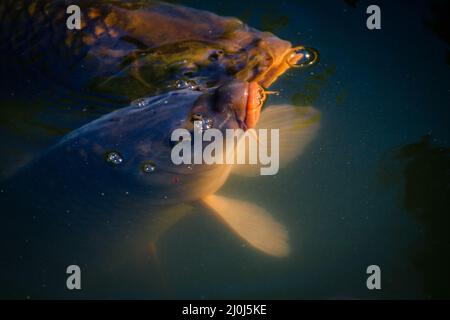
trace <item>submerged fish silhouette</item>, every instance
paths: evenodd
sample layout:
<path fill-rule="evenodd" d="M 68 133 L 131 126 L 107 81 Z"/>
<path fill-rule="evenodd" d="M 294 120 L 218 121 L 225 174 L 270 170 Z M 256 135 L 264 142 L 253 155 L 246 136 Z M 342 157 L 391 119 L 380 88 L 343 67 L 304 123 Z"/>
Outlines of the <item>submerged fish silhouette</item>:
<path fill-rule="evenodd" d="M 171 132 L 178 128 L 191 128 L 193 119 L 200 115 L 204 119 L 209 119 L 212 127 L 220 130 L 244 128 L 246 113 L 253 102 L 248 101 L 249 90 L 259 90 L 246 82 L 235 81 L 203 92 L 187 89 L 173 92 L 150 98 L 139 105 L 134 104 L 106 115 L 70 133 L 36 160 L 21 170 L 11 179 L 1 184 L 1 206 L 7 214 L 3 219 L 1 234 L 2 238 L 3 267 L 14 269 L 23 262 L 17 260 L 18 251 L 28 265 L 46 269 L 59 264 L 53 261 L 59 256 L 67 256 L 67 248 L 79 248 L 74 252 L 84 252 L 82 262 L 104 253 L 125 242 L 125 238 L 133 238 L 133 233 L 141 234 L 147 232 L 148 242 L 154 242 L 168 223 L 166 218 L 150 219 L 160 214 L 176 215 L 180 217 L 197 203 L 202 203 L 251 246 L 270 255 L 281 257 L 289 254 L 289 248 L 287 230 L 264 209 L 242 200 L 232 199 L 216 194 L 233 170 L 232 165 L 173 165 L 170 156 L 173 145 L 170 139 Z M 311 108 L 294 108 L 290 106 L 271 106 L 262 112 L 259 127 L 280 129 L 280 163 L 292 160 L 313 136 L 318 126 L 319 113 Z M 250 173 L 236 164 L 236 173 Z M 3 276 L 9 274 L 4 269 Z M 262 101 L 256 107 L 261 108 Z"/>

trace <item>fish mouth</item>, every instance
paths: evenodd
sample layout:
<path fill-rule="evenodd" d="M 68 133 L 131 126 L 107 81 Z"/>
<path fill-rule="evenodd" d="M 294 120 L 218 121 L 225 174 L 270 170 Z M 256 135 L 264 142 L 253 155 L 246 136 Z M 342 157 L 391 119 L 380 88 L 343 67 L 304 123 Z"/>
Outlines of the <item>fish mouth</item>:
<path fill-rule="evenodd" d="M 219 87 L 216 94 L 215 105 L 215 111 L 221 112 L 227 109 L 233 113 L 239 128 L 245 130 L 250 129 L 255 127 L 259 119 L 262 107 L 266 99 L 266 91 L 255 81 L 249 82 L 238 80 L 237 81 L 233 81 Z"/>

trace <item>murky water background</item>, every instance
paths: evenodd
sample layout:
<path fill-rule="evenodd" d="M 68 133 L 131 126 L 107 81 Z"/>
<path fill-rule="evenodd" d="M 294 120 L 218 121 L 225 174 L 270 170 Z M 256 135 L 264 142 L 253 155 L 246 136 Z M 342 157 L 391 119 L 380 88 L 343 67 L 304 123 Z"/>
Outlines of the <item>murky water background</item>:
<path fill-rule="evenodd" d="M 275 176 L 252 178 L 231 177 L 220 193 L 256 203 L 274 213 L 289 229 L 292 254 L 284 259 L 271 258 L 248 247 L 212 216 L 200 209 L 185 218 L 166 233 L 158 244 L 158 263 L 144 257 L 138 261 L 126 262 L 127 252 L 118 249 L 116 263 L 107 270 L 91 270 L 86 266 L 83 279 L 84 287 L 80 293 L 63 293 L 68 297 L 179 298 L 411 298 L 450 297 L 449 260 L 450 239 L 447 234 L 449 194 L 449 132 L 448 127 L 450 94 L 448 33 L 440 10 L 433 11 L 433 1 L 385 1 L 380 4 L 382 12 L 382 31 L 369 31 L 365 26 L 367 1 L 259 1 L 182 1 L 189 6 L 240 18 L 255 28 L 272 31 L 281 38 L 318 49 L 321 55 L 321 64 L 305 70 L 291 70 L 270 88 L 281 92 L 280 96 L 271 96 L 268 103 L 290 103 L 313 106 L 322 112 L 321 131 L 297 162 Z M 26 150 L 39 150 L 57 140 L 62 134 L 114 108 L 114 103 L 105 102 L 105 110 L 91 110 L 87 98 L 77 118 L 66 118 L 63 109 L 52 108 L 52 112 L 34 117 L 2 105 L 2 154 L 10 154 L 23 143 Z M 382 273 L 382 291 L 369 291 L 366 287 L 366 267 L 372 264 L 380 265 Z M 34 122 L 38 117 L 61 117 L 60 128 L 44 128 L 41 121 Z M 80 105 L 69 98 L 67 106 Z M 10 130 L 11 117 L 17 130 Z M 30 139 L 21 139 L 24 129 Z M 59 276 L 64 284 L 65 274 Z"/>

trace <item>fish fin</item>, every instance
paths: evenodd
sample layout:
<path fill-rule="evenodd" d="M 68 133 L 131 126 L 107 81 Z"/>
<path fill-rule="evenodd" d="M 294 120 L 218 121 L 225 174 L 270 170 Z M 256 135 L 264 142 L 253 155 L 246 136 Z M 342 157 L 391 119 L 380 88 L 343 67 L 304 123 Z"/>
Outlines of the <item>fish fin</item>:
<path fill-rule="evenodd" d="M 247 202 L 216 195 L 210 195 L 202 199 L 203 203 L 209 208 L 238 235 L 255 248 L 267 254 L 277 257 L 284 257 L 289 255 L 290 250 L 288 242 L 288 233 L 284 226 L 277 222 L 266 210 L 255 205 Z"/>
<path fill-rule="evenodd" d="M 255 129 L 279 129 L 279 156 L 280 168 L 284 168 L 302 153 L 305 148 L 312 140 L 315 136 L 319 128 L 320 119 L 321 115 L 319 111 L 311 107 L 301 107 L 290 105 L 271 105 L 262 112 L 260 119 Z M 261 167 L 259 164 L 240 164 L 233 166 L 232 173 L 244 176 L 259 176 Z M 240 149 L 235 152 L 247 152 L 246 160 L 248 157 L 248 143 L 246 144 L 237 144 Z M 271 154 L 270 140 L 267 146 L 261 144 L 258 148 L 264 148 L 260 152 Z"/>
<path fill-rule="evenodd" d="M 179 204 L 165 209 L 160 213 L 154 219 L 150 221 L 150 225 L 147 231 L 150 237 L 150 241 L 151 245 L 153 251 L 156 251 L 155 243 L 172 227 L 189 213 L 193 208 L 193 206 L 186 204 Z"/>
<path fill-rule="evenodd" d="M 163 287 L 167 287 L 166 279 L 165 275 L 164 270 L 161 265 L 161 262 L 159 257 L 157 244 L 160 238 L 172 227 L 178 222 L 192 211 L 193 206 L 186 204 L 180 204 L 163 210 L 158 216 L 151 221 L 147 234 L 149 235 L 148 252 L 150 257 L 153 262 L 160 277 Z"/>

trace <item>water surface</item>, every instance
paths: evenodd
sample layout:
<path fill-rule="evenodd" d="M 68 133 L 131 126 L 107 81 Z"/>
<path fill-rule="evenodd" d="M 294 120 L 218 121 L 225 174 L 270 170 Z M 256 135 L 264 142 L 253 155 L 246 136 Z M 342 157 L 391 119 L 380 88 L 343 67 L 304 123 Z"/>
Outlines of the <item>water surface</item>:
<path fill-rule="evenodd" d="M 269 257 L 248 247 L 205 211 L 198 209 L 167 232 L 158 244 L 158 264 L 147 256 L 134 263 L 112 264 L 110 270 L 91 270 L 85 265 L 84 289 L 78 293 L 64 293 L 68 297 L 153 298 L 191 298 L 200 299 L 223 298 L 423 298 L 450 297 L 448 217 L 450 132 L 448 126 L 450 100 L 448 28 L 440 10 L 432 10 L 439 1 L 381 1 L 382 30 L 369 31 L 365 24 L 368 1 L 257 1 L 179 1 L 185 5 L 240 18 L 253 27 L 274 32 L 281 38 L 316 48 L 321 54 L 321 63 L 308 69 L 288 71 L 271 89 L 280 91 L 280 96 L 271 96 L 267 103 L 289 103 L 313 106 L 322 112 L 321 128 L 316 138 L 296 162 L 275 176 L 253 178 L 231 177 L 220 193 L 256 203 L 274 213 L 279 220 L 288 226 L 292 250 L 291 256 L 283 259 Z M 64 108 L 81 104 L 72 97 L 67 104 L 43 113 L 36 107 L 39 117 L 60 117 L 59 128 L 45 127 L 34 116 L 26 115 L 2 102 L 2 154 L 9 155 L 24 144 L 26 150 L 41 150 L 72 129 L 116 107 L 105 99 L 105 110 L 91 110 L 87 99 L 78 119 L 64 117 Z M 369 291 L 366 286 L 366 267 L 373 264 L 380 265 L 382 272 L 382 290 Z M 125 261 L 128 253 L 117 248 L 116 257 Z M 64 282 L 64 273 L 58 276 Z M 9 130 L 12 124 L 17 130 Z"/>

